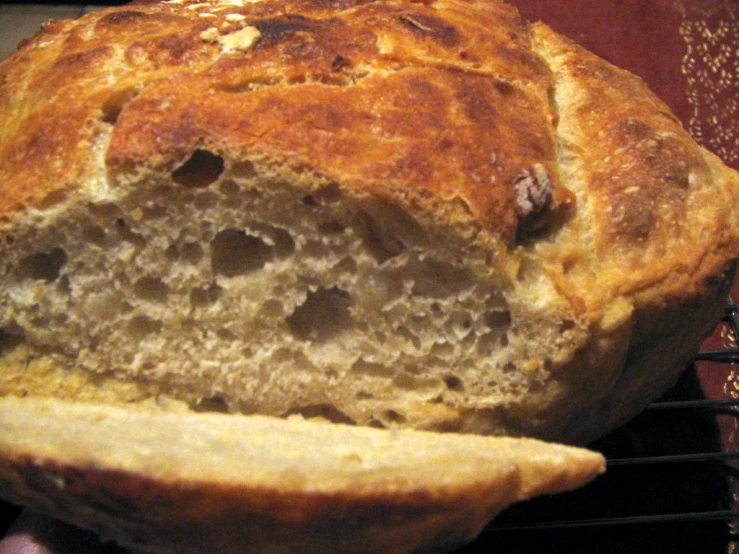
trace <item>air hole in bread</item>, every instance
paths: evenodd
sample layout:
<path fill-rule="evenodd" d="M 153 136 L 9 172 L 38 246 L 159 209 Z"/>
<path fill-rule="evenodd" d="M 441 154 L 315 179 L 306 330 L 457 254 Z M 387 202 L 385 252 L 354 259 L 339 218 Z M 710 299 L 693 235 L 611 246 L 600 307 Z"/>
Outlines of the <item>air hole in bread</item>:
<path fill-rule="evenodd" d="M 489 356 L 498 350 L 507 346 L 509 341 L 507 335 L 503 332 L 494 331 L 483 334 L 479 337 L 477 343 L 477 347 L 478 353 L 485 356 Z"/>
<path fill-rule="evenodd" d="M 428 258 L 418 265 L 410 276 L 413 280 L 412 294 L 420 296 L 437 299 L 445 299 L 459 291 L 467 283 L 472 283 L 472 277 L 469 272 L 448 262 Z"/>
<path fill-rule="evenodd" d="M 378 419 L 374 417 L 370 418 L 367 425 L 372 428 L 384 429 L 388 427 L 387 425 L 386 425 Z"/>
<path fill-rule="evenodd" d="M 193 203 L 196 209 L 203 211 L 213 207 L 218 203 L 219 199 L 219 195 L 207 191 L 203 191 L 196 194 L 193 198 Z"/>
<path fill-rule="evenodd" d="M 211 242 L 211 259 L 213 270 L 218 274 L 230 277 L 247 274 L 264 266 L 273 257 L 273 249 L 261 238 L 247 234 L 245 231 L 231 228 L 219 232 Z"/>
<path fill-rule="evenodd" d="M 392 385 L 406 391 L 429 392 L 442 390 L 443 384 L 439 379 L 433 376 L 425 376 L 421 374 L 415 375 L 407 371 L 399 371 L 394 377 L 392 381 Z"/>
<path fill-rule="evenodd" d="M 284 229 L 272 227 L 265 227 L 265 235 L 268 236 L 273 244 L 273 250 L 276 257 L 281 258 L 287 257 L 293 254 L 295 250 L 295 242 L 291 234 Z"/>
<path fill-rule="evenodd" d="M 228 85 L 218 85 L 212 89 L 216 92 L 221 92 L 229 94 L 239 94 L 248 93 L 261 88 L 272 86 L 282 83 L 283 79 L 281 78 L 263 78 L 261 79 L 255 79 L 239 83 L 236 83 Z"/>
<path fill-rule="evenodd" d="M 163 205 L 154 204 L 154 205 L 147 206 L 143 207 L 142 212 L 142 217 L 146 219 L 157 219 L 161 218 L 166 217 L 167 213 L 167 208 Z"/>
<path fill-rule="evenodd" d="M 195 150 L 189 159 L 182 165 L 172 172 L 172 178 L 174 182 L 183 186 L 191 188 L 204 188 L 216 182 L 224 171 L 225 165 L 223 158 L 204 150 Z"/>
<path fill-rule="evenodd" d="M 351 367 L 351 372 L 372 377 L 389 378 L 395 374 L 395 370 L 393 368 L 386 365 L 367 361 L 360 357 Z"/>
<path fill-rule="evenodd" d="M 299 338 L 306 340 L 323 341 L 329 339 L 350 328 L 352 324 L 350 311 L 351 299 L 349 293 L 337 287 L 328 288 L 320 287 L 316 290 L 309 292 L 305 301 L 287 318 L 287 322 L 292 332 Z"/>
<path fill-rule="evenodd" d="M 421 342 L 419 337 L 409 329 L 405 326 L 398 326 L 395 330 L 397 334 L 405 339 L 412 344 L 414 348 L 419 349 L 421 348 Z"/>
<path fill-rule="evenodd" d="M 195 308 L 202 307 L 206 307 L 215 304 L 220 297 L 221 291 L 221 287 L 214 283 L 208 287 L 202 288 L 194 288 L 190 294 L 190 305 Z"/>
<path fill-rule="evenodd" d="M 406 417 L 399 412 L 395 410 L 390 409 L 382 412 L 379 416 L 380 421 L 387 426 L 391 426 L 395 424 L 402 424 L 407 421 Z"/>
<path fill-rule="evenodd" d="M 127 221 L 123 218 L 118 217 L 115 222 L 115 228 L 120 238 L 125 241 L 142 248 L 146 245 L 146 239 L 141 235 L 132 230 Z"/>
<path fill-rule="evenodd" d="M 62 326 L 68 322 L 70 318 L 69 314 L 63 313 L 58 313 L 53 316 L 49 321 L 51 325 L 56 326 Z"/>
<path fill-rule="evenodd" d="M 67 191 L 62 190 L 60 191 L 56 191 L 49 194 L 38 204 L 38 209 L 43 210 L 50 209 L 63 203 L 68 197 Z"/>
<path fill-rule="evenodd" d="M 225 179 L 219 184 L 218 189 L 226 198 L 238 196 L 241 192 L 239 185 L 232 180 L 228 179 Z M 252 174 L 254 171 L 253 165 L 249 164 L 235 164 L 234 171 L 236 171 L 236 168 L 245 165 Z"/>
<path fill-rule="evenodd" d="M 62 269 L 67 262 L 67 253 L 62 247 L 56 247 L 47 252 L 40 252 L 32 254 L 20 260 L 19 271 L 23 278 L 53 282 L 58 278 Z"/>
<path fill-rule="evenodd" d="M 464 312 L 454 312 L 449 316 L 448 323 L 451 331 L 456 339 L 461 339 L 468 336 L 472 331 L 473 323 L 468 313 Z"/>
<path fill-rule="evenodd" d="M 179 257 L 181 261 L 190 264 L 195 265 L 200 262 L 204 255 L 203 247 L 199 244 L 194 242 L 184 244 L 179 250 Z"/>
<path fill-rule="evenodd" d="M 24 342 L 23 335 L 18 332 L 14 332 L 9 330 L 5 328 L 0 328 L 0 354 L 4 354 Z"/>
<path fill-rule="evenodd" d="M 459 392 L 464 390 L 464 385 L 461 379 L 454 375 L 446 375 L 443 379 L 445 385 L 448 389 L 452 391 Z"/>
<path fill-rule="evenodd" d="M 350 256 L 346 256 L 339 261 L 333 268 L 336 271 L 342 272 L 346 274 L 353 274 L 357 272 L 358 268 L 356 260 Z"/>
<path fill-rule="evenodd" d="M 139 91 L 136 88 L 131 87 L 118 91 L 112 94 L 104 104 L 102 108 L 102 122 L 115 125 L 121 113 L 127 104 L 136 97 Z"/>
<path fill-rule="evenodd" d="M 230 409 L 227 400 L 221 395 L 214 395 L 209 397 L 200 399 L 196 402 L 192 404 L 191 408 L 197 412 L 206 412 L 229 413 Z"/>
<path fill-rule="evenodd" d="M 334 220 L 329 221 L 318 223 L 318 229 L 319 233 L 326 235 L 335 235 L 344 232 L 346 226 L 339 222 Z"/>
<path fill-rule="evenodd" d="M 372 256 L 381 264 L 401 254 L 405 248 L 405 244 L 401 240 L 385 229 L 371 216 L 365 212 L 360 212 L 357 217 L 357 221 L 365 246 Z"/>
<path fill-rule="evenodd" d="M 333 183 L 316 190 L 303 198 L 303 203 L 308 206 L 321 206 L 331 204 L 337 202 L 341 199 L 341 192 L 337 184 Z"/>
<path fill-rule="evenodd" d="M 306 357 L 304 353 L 299 350 L 291 348 L 279 348 L 275 350 L 270 359 L 275 365 L 288 365 L 294 375 L 303 372 L 313 374 L 317 372 L 321 372 L 330 379 L 336 376 L 336 372 L 331 368 L 322 367 L 319 369 Z"/>
<path fill-rule="evenodd" d="M 100 227 L 96 225 L 88 225 L 84 230 L 84 240 L 92 243 L 98 245 L 103 245 L 105 241 L 106 237 L 106 232 Z"/>
<path fill-rule="evenodd" d="M 299 415 L 307 419 L 319 418 L 325 420 L 335 423 L 340 423 L 353 425 L 357 424 L 354 420 L 338 409 L 334 406 L 329 404 L 316 404 L 312 405 L 302 406 L 292 408 L 286 412 L 286 416 L 290 416 Z"/>
<path fill-rule="evenodd" d="M 451 358 L 454 354 L 454 346 L 445 340 L 435 342 L 432 347 L 431 352 L 436 358 L 440 359 Z"/>
<path fill-rule="evenodd" d="M 160 279 L 152 277 L 145 277 L 138 280 L 134 285 L 134 291 L 137 297 L 141 299 L 153 302 L 166 302 L 169 292 L 169 287 Z"/>
<path fill-rule="evenodd" d="M 485 316 L 485 324 L 490 328 L 496 328 L 507 327 L 511 322 L 511 316 L 510 312 L 506 309 L 497 309 L 488 311 Z"/>
<path fill-rule="evenodd" d="M 216 335 L 220 340 L 228 342 L 232 342 L 237 338 L 235 334 L 230 330 L 224 327 L 216 329 Z"/>
<path fill-rule="evenodd" d="M 274 299 L 269 299 L 264 302 L 260 311 L 262 315 L 272 318 L 277 318 L 283 316 L 283 304 L 280 300 Z"/>
<path fill-rule="evenodd" d="M 69 295 L 71 292 L 71 284 L 69 276 L 63 274 L 56 282 L 56 290 L 60 293 L 64 295 Z"/>
<path fill-rule="evenodd" d="M 314 81 L 325 85 L 344 87 L 353 85 L 356 81 L 356 77 L 352 75 L 346 75 L 334 73 L 332 74 L 318 74 L 314 76 Z"/>
<path fill-rule="evenodd" d="M 565 333 L 574 329 L 577 325 L 575 321 L 571 320 L 565 320 L 561 323 L 560 328 L 563 333 Z"/>
<path fill-rule="evenodd" d="M 145 315 L 139 315 L 132 318 L 129 322 L 128 327 L 130 335 L 135 339 L 141 340 L 150 335 L 159 333 L 162 329 L 163 325 L 161 321 L 157 320 Z"/>
<path fill-rule="evenodd" d="M 97 351 L 99 347 L 99 341 L 98 337 L 97 337 L 92 336 L 90 340 L 88 347 L 88 351 L 93 353 Z"/>
<path fill-rule="evenodd" d="M 180 256 L 179 250 L 176 245 L 172 244 L 167 247 L 164 252 L 165 257 L 170 261 L 174 262 L 178 260 Z"/>

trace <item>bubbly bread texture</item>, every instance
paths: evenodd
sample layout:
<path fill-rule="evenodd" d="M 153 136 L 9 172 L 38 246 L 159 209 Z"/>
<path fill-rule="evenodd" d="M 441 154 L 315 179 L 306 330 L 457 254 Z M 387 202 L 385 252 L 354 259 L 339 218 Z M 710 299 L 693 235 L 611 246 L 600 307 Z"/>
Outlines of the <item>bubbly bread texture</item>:
<path fill-rule="evenodd" d="M 434 0 L 427 2 L 345 0 L 173 1 L 134 3 L 47 25 L 0 66 L 0 393 L 119 403 L 174 399 L 192 410 L 312 416 L 361 425 L 533 436 L 571 442 L 585 442 L 622 424 L 672 383 L 721 314 L 739 248 L 737 212 L 739 177 L 691 139 L 673 115 L 636 77 L 613 67 L 541 24 L 528 24 L 513 8 L 493 0 Z"/>
<path fill-rule="evenodd" d="M 447 551 L 474 538 L 494 515 L 510 504 L 539 494 L 560 492 L 582 485 L 604 470 L 603 456 L 587 450 L 526 439 L 487 437 L 402 430 L 392 431 L 291 418 L 213 414 L 164 414 L 106 405 L 93 406 L 64 400 L 0 398 L 0 494 L 102 534 L 136 552 L 194 554 L 217 552 L 222 554 L 303 552 L 321 554 L 328 552 L 394 554 Z"/>

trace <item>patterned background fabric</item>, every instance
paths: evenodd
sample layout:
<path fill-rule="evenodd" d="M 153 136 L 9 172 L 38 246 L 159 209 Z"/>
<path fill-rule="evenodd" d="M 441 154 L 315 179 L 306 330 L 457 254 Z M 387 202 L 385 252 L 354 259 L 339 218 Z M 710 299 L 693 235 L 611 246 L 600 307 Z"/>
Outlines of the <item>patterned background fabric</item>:
<path fill-rule="evenodd" d="M 510 0 L 529 21 L 541 20 L 609 61 L 642 77 L 653 91 L 668 104 L 696 139 L 734 168 L 739 169 L 739 0 Z"/>

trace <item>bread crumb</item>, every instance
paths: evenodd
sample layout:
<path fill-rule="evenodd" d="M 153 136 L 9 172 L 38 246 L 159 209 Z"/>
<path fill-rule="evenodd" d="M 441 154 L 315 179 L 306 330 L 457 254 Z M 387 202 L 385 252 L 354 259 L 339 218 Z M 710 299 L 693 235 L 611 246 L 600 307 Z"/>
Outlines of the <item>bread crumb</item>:
<path fill-rule="evenodd" d="M 219 43 L 224 53 L 244 52 L 250 49 L 256 42 L 260 38 L 261 34 L 257 28 L 252 26 L 247 26 L 237 31 L 224 35 L 215 27 L 211 27 L 201 33 L 200 38 L 206 42 Z"/>
<path fill-rule="evenodd" d="M 220 39 L 220 34 L 217 28 L 211 27 L 200 34 L 201 39 L 207 42 L 216 42 Z"/>
<path fill-rule="evenodd" d="M 219 41 L 225 52 L 245 51 L 252 47 L 259 38 L 261 34 L 257 28 L 252 26 L 247 26 L 240 30 L 225 36 L 220 37 Z"/>
<path fill-rule="evenodd" d="M 231 13 L 231 14 L 226 15 L 226 20 L 230 22 L 240 22 L 245 20 L 247 18 L 244 15 L 235 13 Z"/>
<path fill-rule="evenodd" d="M 134 221 L 138 222 L 142 221 L 144 217 L 144 213 L 142 209 L 138 207 L 131 211 L 131 217 Z"/>

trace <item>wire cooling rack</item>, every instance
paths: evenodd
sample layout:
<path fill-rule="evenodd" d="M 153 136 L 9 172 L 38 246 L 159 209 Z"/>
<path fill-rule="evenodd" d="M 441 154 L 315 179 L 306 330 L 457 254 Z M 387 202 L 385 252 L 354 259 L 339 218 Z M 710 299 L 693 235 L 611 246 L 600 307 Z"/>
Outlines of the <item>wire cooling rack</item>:
<path fill-rule="evenodd" d="M 725 315 L 713 336 L 706 341 L 695 362 L 671 391 L 628 425 L 592 446 L 605 454 L 608 460 L 608 472 L 593 483 L 573 493 L 536 499 L 509 509 L 490 524 L 476 543 L 459 551 L 466 554 L 497 552 L 511 554 L 534 552 L 581 554 L 653 554 L 739 554 L 739 358 L 739 312 L 733 299 L 729 298 Z"/>

